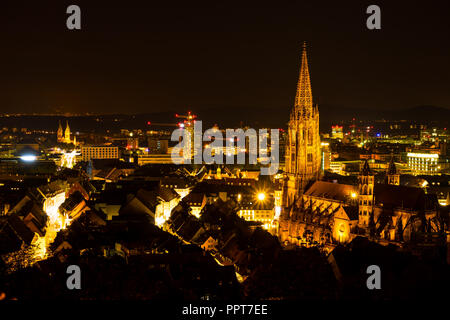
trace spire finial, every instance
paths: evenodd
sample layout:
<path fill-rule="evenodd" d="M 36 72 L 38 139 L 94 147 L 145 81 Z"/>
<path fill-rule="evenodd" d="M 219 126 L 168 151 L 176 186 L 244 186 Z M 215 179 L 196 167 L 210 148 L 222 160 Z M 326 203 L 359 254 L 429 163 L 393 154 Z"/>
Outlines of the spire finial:
<path fill-rule="evenodd" d="M 295 107 L 299 113 L 307 115 L 311 115 L 313 106 L 311 85 L 307 58 L 306 41 L 304 41 L 302 47 L 303 47 L 302 52 L 300 72 L 297 88 L 295 103 Z"/>
<path fill-rule="evenodd" d="M 388 167 L 387 175 L 392 175 L 397 174 L 396 166 L 395 165 L 394 157 L 392 154 L 391 157 Z"/>
<path fill-rule="evenodd" d="M 361 175 L 365 176 L 370 175 L 371 175 L 371 172 L 369 164 L 366 158 L 365 160 L 361 171 Z"/>

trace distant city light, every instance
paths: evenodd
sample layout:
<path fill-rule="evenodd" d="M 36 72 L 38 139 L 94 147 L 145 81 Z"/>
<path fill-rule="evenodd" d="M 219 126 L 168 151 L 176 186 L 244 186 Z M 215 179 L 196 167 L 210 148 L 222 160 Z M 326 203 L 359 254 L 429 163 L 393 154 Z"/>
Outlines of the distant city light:
<path fill-rule="evenodd" d="M 264 192 L 261 192 L 257 194 L 257 197 L 259 201 L 264 201 L 266 196 Z"/>
<path fill-rule="evenodd" d="M 20 157 L 21 160 L 29 162 L 34 161 L 38 158 L 34 155 L 24 155 Z"/>

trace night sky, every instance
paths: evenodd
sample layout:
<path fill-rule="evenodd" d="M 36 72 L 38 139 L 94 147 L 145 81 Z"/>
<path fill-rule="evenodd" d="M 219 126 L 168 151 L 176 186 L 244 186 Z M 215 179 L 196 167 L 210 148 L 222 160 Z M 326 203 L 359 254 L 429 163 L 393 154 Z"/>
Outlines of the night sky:
<path fill-rule="evenodd" d="M 261 116 L 257 110 L 266 109 L 288 114 L 294 100 L 302 41 L 308 41 L 308 52 L 314 100 L 321 105 L 355 108 L 405 108 L 423 104 L 450 107 L 450 7 L 447 1 L 389 1 L 394 3 L 375 1 L 283 1 L 260 2 L 206 1 L 161 2 L 143 1 L 8 1 L 0 5 L 1 66 L 0 79 L 0 112 L 134 113 L 212 109 L 220 111 L 239 110 L 235 117 Z M 72 32 L 66 28 L 66 7 L 71 4 L 80 5 L 82 12 L 82 30 Z M 381 8 L 382 29 L 373 31 L 366 29 L 366 7 L 377 3 Z"/>

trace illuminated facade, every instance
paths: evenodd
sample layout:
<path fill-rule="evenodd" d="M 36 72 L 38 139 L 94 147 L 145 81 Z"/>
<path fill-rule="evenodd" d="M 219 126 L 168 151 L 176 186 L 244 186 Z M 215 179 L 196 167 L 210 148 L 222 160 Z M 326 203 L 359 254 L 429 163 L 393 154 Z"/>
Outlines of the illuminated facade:
<path fill-rule="evenodd" d="M 424 230 L 435 234 L 442 231 L 439 221 L 438 201 L 436 195 L 426 194 L 421 188 L 417 188 L 385 183 L 381 184 L 374 184 L 374 176 L 371 172 L 367 161 L 365 161 L 360 173 L 358 186 L 321 181 L 317 181 L 303 193 L 302 198 L 293 205 L 287 213 L 288 218 L 280 220 L 279 236 L 282 243 L 309 246 L 321 245 L 328 251 L 333 249 L 336 244 L 349 242 L 356 236 L 366 236 L 378 242 L 386 244 L 390 242 L 397 243 L 411 240 L 415 234 L 416 239 L 424 234 Z"/>
<path fill-rule="evenodd" d="M 256 209 L 252 207 L 247 207 L 238 211 L 238 216 L 248 221 L 250 221 L 261 222 L 264 228 L 268 229 L 274 219 L 274 208 L 258 209 Z"/>
<path fill-rule="evenodd" d="M 332 127 L 331 138 L 334 139 L 343 139 L 344 135 L 343 134 L 343 126 L 335 125 L 333 126 Z"/>
<path fill-rule="evenodd" d="M 118 159 L 119 157 L 119 151 L 117 146 L 85 146 L 87 147 L 82 147 L 81 150 L 82 161 L 88 161 L 92 159 Z"/>
<path fill-rule="evenodd" d="M 330 170 L 331 162 L 332 159 L 330 147 L 328 142 L 322 142 L 321 145 L 322 158 L 321 169 L 322 171 L 329 170 Z"/>
<path fill-rule="evenodd" d="M 70 152 L 64 152 L 61 154 L 60 165 L 61 167 L 72 168 L 76 163 L 76 156 L 80 154 L 75 151 L 77 150 L 73 150 Z"/>
<path fill-rule="evenodd" d="M 276 208 L 276 199 L 273 197 L 268 195 L 264 192 L 258 192 L 255 197 L 243 197 L 238 195 L 239 209 L 237 213 L 239 217 L 243 218 L 247 221 L 252 221 L 261 223 L 262 227 L 267 230 L 271 232 L 275 231 L 274 228 L 277 224 L 275 220 Z"/>
<path fill-rule="evenodd" d="M 439 155 L 430 153 L 408 153 L 407 156 L 408 166 L 411 171 L 413 175 L 433 175 L 438 173 L 440 169 L 438 163 Z"/>
<path fill-rule="evenodd" d="M 170 152 L 167 154 L 139 154 L 137 157 L 137 164 L 140 166 L 148 164 L 171 164 L 175 161 L 183 162 L 183 158 L 182 157 L 178 157 L 172 156 Z M 130 160 L 132 159 L 134 158 L 130 158 Z"/>
<path fill-rule="evenodd" d="M 66 121 L 66 128 L 67 129 L 63 130 L 60 120 L 57 132 L 57 142 L 59 143 L 74 144 L 76 147 L 77 141 L 76 143 L 76 138 L 75 135 L 72 141 L 71 137 L 71 133 L 68 121 Z"/>
<path fill-rule="evenodd" d="M 165 187 L 161 187 L 158 195 L 158 199 L 159 203 L 156 207 L 155 216 L 155 224 L 161 228 L 170 217 L 173 209 L 177 206 L 181 199 L 181 197 L 173 190 Z"/>
<path fill-rule="evenodd" d="M 357 191 L 357 187 L 353 186 L 322 181 L 317 181 L 305 191 L 295 205 L 290 208 L 287 214 L 289 218 L 285 218 L 280 220 L 279 237 L 282 242 L 298 245 L 313 246 L 318 244 L 323 245 L 341 243 L 345 243 L 353 239 L 351 231 L 358 225 Z"/>
<path fill-rule="evenodd" d="M 285 156 L 285 169 L 287 176 L 283 198 L 285 207 L 290 206 L 300 195 L 303 191 L 305 187 L 310 181 L 318 179 L 321 165 L 321 158 L 319 128 L 319 113 L 317 105 L 313 105 L 313 101 L 308 66 L 306 50 L 306 46 L 304 44 L 301 62 L 301 66 L 294 107 L 291 111 L 290 118 L 288 125 L 288 138 Z"/>

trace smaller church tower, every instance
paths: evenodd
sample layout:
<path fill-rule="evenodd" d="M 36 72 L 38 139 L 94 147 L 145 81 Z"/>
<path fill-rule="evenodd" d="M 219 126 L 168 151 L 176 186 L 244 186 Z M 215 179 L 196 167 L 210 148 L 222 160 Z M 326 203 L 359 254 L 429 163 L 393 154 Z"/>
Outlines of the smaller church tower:
<path fill-rule="evenodd" d="M 389 163 L 388 169 L 386 173 L 386 180 L 387 184 L 394 185 L 400 185 L 400 176 L 397 172 L 397 170 L 394 161 L 394 157 L 391 157 L 391 159 Z"/>
<path fill-rule="evenodd" d="M 57 132 L 57 142 L 62 142 L 64 141 L 63 130 L 61 123 L 61 121 L 59 121 L 59 124 Z"/>
<path fill-rule="evenodd" d="M 71 134 L 70 129 L 68 122 L 67 120 L 66 122 L 66 126 L 64 138 L 65 143 L 71 143 L 70 134 Z"/>
<path fill-rule="evenodd" d="M 359 178 L 359 186 L 358 209 L 358 226 L 362 228 L 367 228 L 369 224 L 369 219 L 372 212 L 374 195 L 373 196 L 374 186 L 374 176 L 371 172 L 367 159 L 364 163 Z"/>

